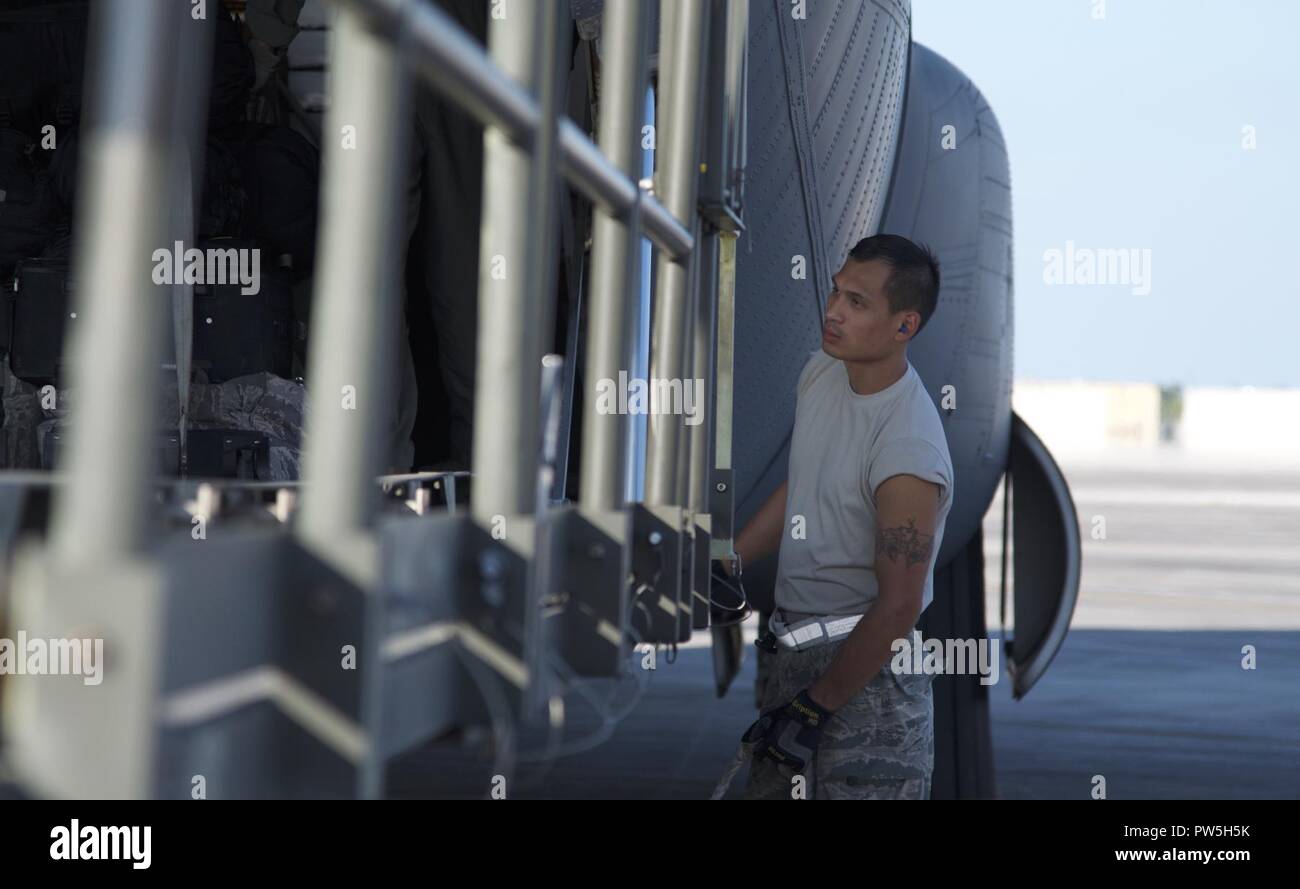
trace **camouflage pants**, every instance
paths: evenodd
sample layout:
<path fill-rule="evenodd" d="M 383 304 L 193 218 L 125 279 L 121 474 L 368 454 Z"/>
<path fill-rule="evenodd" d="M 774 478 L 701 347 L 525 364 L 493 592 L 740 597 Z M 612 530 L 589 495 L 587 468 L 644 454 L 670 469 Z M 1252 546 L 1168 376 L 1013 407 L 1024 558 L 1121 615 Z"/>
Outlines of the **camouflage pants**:
<path fill-rule="evenodd" d="M 238 377 L 220 384 L 193 382 L 189 394 L 189 428 L 196 430 L 218 428 L 248 429 L 266 434 L 270 440 L 270 467 L 272 480 L 294 480 L 300 478 L 301 444 L 307 392 L 302 385 L 265 372 Z M 0 360 L 0 406 L 4 410 L 0 432 L 0 467 L 14 469 L 48 469 L 51 463 L 46 432 L 66 422 L 69 406 L 77 399 L 74 391 L 37 386 L 12 374 L 7 357 Z M 171 432 L 178 416 L 178 390 L 174 376 L 163 378 L 158 395 L 158 429 Z M 398 418 L 399 425 L 409 418 L 413 424 L 414 404 Z M 403 427 L 409 444 L 410 424 Z"/>
<path fill-rule="evenodd" d="M 934 754 L 932 675 L 897 674 L 887 665 L 844 706 L 837 711 L 827 725 L 807 781 L 807 799 L 929 799 Z M 760 675 L 765 675 L 760 708 L 762 712 L 785 704 L 827 670 L 843 640 L 801 651 L 782 648 L 775 653 L 760 652 Z M 747 799 L 792 799 L 793 775 L 767 760 L 752 763 L 745 795 Z"/>

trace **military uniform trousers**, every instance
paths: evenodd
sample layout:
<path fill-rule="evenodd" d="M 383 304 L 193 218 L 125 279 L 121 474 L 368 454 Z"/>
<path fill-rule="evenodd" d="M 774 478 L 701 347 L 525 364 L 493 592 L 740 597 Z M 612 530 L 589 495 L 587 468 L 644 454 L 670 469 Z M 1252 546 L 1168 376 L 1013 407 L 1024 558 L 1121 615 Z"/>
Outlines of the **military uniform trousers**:
<path fill-rule="evenodd" d="M 888 661 L 879 673 L 828 721 L 813 763 L 806 769 L 802 797 L 814 799 L 929 799 L 934 757 L 933 675 L 894 673 Z M 760 713 L 784 705 L 826 672 L 844 639 L 803 650 L 779 648 L 774 654 L 760 650 L 760 675 L 767 676 L 760 689 Z M 767 759 L 751 763 L 746 799 L 799 799 L 793 774 Z"/>

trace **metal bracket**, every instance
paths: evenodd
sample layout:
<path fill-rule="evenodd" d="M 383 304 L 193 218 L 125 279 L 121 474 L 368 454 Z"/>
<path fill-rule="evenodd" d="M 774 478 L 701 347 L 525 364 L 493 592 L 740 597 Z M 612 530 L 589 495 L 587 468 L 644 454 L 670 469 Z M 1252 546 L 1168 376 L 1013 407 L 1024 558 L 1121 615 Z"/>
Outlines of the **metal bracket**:
<path fill-rule="evenodd" d="M 719 559 L 728 558 L 734 555 L 732 548 L 734 537 L 733 473 L 732 469 L 714 469 L 710 476 L 710 505 L 711 557 Z"/>
<path fill-rule="evenodd" d="M 691 625 L 693 629 L 707 629 L 710 624 L 711 582 L 711 563 L 712 559 L 710 530 L 711 516 L 706 514 L 694 516 L 693 582 L 691 589 L 691 604 L 692 620 Z"/>
<path fill-rule="evenodd" d="M 631 570 L 631 625 L 641 641 L 654 644 L 678 642 L 679 598 L 678 588 L 682 575 L 682 509 L 674 506 L 663 507 L 632 504 L 633 528 Z"/>
<path fill-rule="evenodd" d="M 211 535 L 204 541 L 173 537 L 161 551 L 167 604 L 161 620 L 162 659 L 159 680 L 159 739 L 153 796 L 164 798 L 190 798 L 196 774 L 204 776 L 207 798 L 294 798 L 378 796 L 383 766 L 375 746 L 379 615 L 374 598 L 290 537 L 245 531 Z"/>
<path fill-rule="evenodd" d="M 682 515 L 680 576 L 677 596 L 678 616 L 676 642 L 681 643 L 687 642 L 691 639 L 693 620 L 693 592 L 695 585 L 695 564 L 697 541 L 695 535 L 696 528 L 692 513 L 684 511 Z"/>
<path fill-rule="evenodd" d="M 489 725 L 494 717 L 517 719 L 530 712 L 534 693 L 539 689 L 537 654 L 524 641 L 538 638 L 530 626 L 534 617 L 527 605 L 527 560 L 510 546 L 465 515 L 432 515 L 420 519 L 388 518 L 379 525 L 380 555 L 379 596 L 383 607 L 384 697 L 380 747 L 386 757 L 462 725 Z M 508 517 L 502 532 L 532 539 L 532 522 L 525 517 Z M 492 706 L 502 706 L 505 712 L 492 712 Z"/>
<path fill-rule="evenodd" d="M 17 770 L 41 795 L 122 798 L 190 798 L 200 783 L 207 798 L 377 796 L 382 767 L 373 744 L 378 617 L 374 600 L 285 535 L 234 532 L 203 537 L 173 536 L 147 561 L 97 565 L 93 573 L 68 574 L 36 547 L 20 552 L 15 617 L 31 636 L 59 640 L 102 640 L 99 678 L 29 676 L 14 684 L 8 722 Z"/>
<path fill-rule="evenodd" d="M 380 524 L 381 571 L 379 585 L 384 631 L 384 705 L 378 743 L 384 755 L 389 757 L 446 732 L 465 722 L 464 702 L 472 697 L 464 689 L 471 681 L 454 649 L 459 633 L 454 598 L 457 569 L 452 530 L 442 526 L 437 517 L 422 522 L 388 520 Z M 411 549 L 407 541 L 418 540 L 419 548 Z"/>
<path fill-rule="evenodd" d="M 563 573 L 558 579 L 554 602 L 541 602 L 549 640 L 564 663 L 579 676 L 619 676 L 630 650 L 627 633 L 631 606 L 627 581 L 631 566 L 632 517 L 630 511 L 613 511 L 589 513 L 577 508 L 559 508 L 553 514 Z"/>
<path fill-rule="evenodd" d="M 471 477 L 469 471 L 428 471 L 422 472 L 380 476 L 378 480 L 384 495 L 418 515 L 423 515 L 432 510 L 445 509 L 448 513 L 455 514 L 460 506 L 466 504 Z"/>

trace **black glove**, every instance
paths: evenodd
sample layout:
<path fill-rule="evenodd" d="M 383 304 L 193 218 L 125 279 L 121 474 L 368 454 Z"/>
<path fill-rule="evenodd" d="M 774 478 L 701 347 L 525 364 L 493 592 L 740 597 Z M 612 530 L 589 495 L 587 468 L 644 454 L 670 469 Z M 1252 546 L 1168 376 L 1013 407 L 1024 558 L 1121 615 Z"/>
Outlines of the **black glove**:
<path fill-rule="evenodd" d="M 818 748 L 823 730 L 833 713 L 814 702 L 805 689 L 787 704 L 764 713 L 746 732 L 741 741 L 754 744 L 752 754 L 755 760 L 767 757 L 779 765 L 788 767 L 795 772 L 802 772 L 811 761 Z"/>

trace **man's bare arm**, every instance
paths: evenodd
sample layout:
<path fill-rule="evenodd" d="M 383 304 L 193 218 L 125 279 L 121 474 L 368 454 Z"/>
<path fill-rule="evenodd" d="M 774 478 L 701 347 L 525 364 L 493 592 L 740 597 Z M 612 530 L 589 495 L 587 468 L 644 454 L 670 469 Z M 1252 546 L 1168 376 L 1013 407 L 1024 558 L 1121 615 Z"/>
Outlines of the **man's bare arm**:
<path fill-rule="evenodd" d="M 882 669 L 891 657 L 893 642 L 910 634 L 919 615 L 936 531 L 940 488 L 911 475 L 898 475 L 888 479 L 877 487 L 877 525 L 874 566 L 878 583 L 878 598 L 846 639 L 827 670 L 808 690 L 813 701 L 831 711 L 841 708 Z"/>
<path fill-rule="evenodd" d="M 787 481 L 783 483 L 773 492 L 736 538 L 732 548 L 740 556 L 743 566 L 752 563 L 777 550 L 780 546 L 787 496 Z M 723 560 L 723 566 L 728 573 L 733 573 L 733 567 L 729 560 Z"/>

